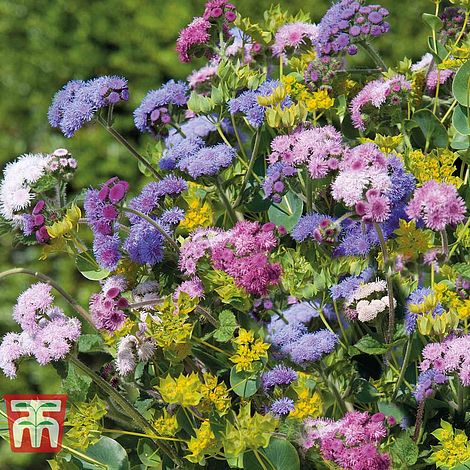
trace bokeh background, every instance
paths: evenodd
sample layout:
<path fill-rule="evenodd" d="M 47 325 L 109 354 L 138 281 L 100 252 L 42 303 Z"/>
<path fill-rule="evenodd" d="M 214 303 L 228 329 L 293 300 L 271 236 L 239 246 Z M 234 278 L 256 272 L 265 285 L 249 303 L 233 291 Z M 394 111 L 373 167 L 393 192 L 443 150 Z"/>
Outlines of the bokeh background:
<path fill-rule="evenodd" d="M 175 40 L 179 32 L 193 17 L 202 14 L 203 0 L 0 0 L 0 167 L 20 154 L 30 152 L 49 152 L 59 147 L 69 148 L 80 164 L 71 189 L 75 191 L 101 182 L 116 174 L 134 184 L 142 185 L 134 160 L 98 126 L 87 126 L 69 140 L 50 128 L 47 121 L 47 111 L 52 95 L 69 79 L 85 79 L 104 74 L 118 74 L 128 78 L 131 97 L 126 106 L 120 108 L 116 125 L 143 149 L 152 144 L 151 138 L 138 135 L 133 129 L 132 112 L 149 89 L 158 88 L 161 83 L 171 78 L 184 79 L 196 65 L 179 64 L 175 51 Z M 382 0 L 381 4 L 390 10 L 391 31 L 375 43 L 388 64 L 392 65 L 405 56 L 415 60 L 425 52 L 427 31 L 421 20 L 421 13 L 432 11 L 434 4 L 429 0 Z M 97 290 L 97 286 L 81 277 L 70 260 L 58 257 L 38 263 L 39 250 L 32 248 L 12 248 L 9 235 L 0 238 L 0 271 L 21 265 L 31 267 L 51 275 L 86 306 L 91 292 Z M 17 379 L 11 381 L 0 375 L 0 394 L 42 392 L 57 393 L 61 387 L 53 366 L 39 367 L 34 361 L 24 361 Z M 30 285 L 33 279 L 17 276 L 1 280 L 0 291 L 0 334 L 16 328 L 11 319 L 11 309 L 17 295 Z M 0 470 L 40 470 L 49 468 L 42 454 L 13 454 L 5 441 L 0 446 Z M 295 14 L 300 8 L 309 13 L 314 23 L 319 20 L 331 3 L 327 0 L 282 0 L 275 2 Z M 241 13 L 254 19 L 261 18 L 263 13 L 271 4 L 271 0 L 233 0 Z"/>

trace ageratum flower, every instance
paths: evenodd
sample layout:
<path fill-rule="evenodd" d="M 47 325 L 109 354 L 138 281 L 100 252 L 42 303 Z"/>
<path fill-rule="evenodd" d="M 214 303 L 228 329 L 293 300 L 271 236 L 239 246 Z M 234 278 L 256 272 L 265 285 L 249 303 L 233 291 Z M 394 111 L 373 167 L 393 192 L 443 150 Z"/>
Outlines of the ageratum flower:
<path fill-rule="evenodd" d="M 433 230 L 440 231 L 445 229 L 447 225 L 454 225 L 464 220 L 466 210 L 465 201 L 458 194 L 457 189 L 452 184 L 440 183 L 434 180 L 430 180 L 415 191 L 412 199 L 408 205 L 406 211 L 409 217 L 416 221 L 423 220 L 426 226 Z"/>
<path fill-rule="evenodd" d="M 329 243 L 334 243 L 336 240 L 342 228 L 336 224 L 334 218 L 327 215 L 312 213 L 301 217 L 292 232 L 292 236 L 297 242 L 302 242 L 309 238 L 310 238 L 320 243 L 324 242 Z"/>
<path fill-rule="evenodd" d="M 192 178 L 196 179 L 201 176 L 212 176 L 216 175 L 225 168 L 229 167 L 236 156 L 236 149 L 225 144 L 218 144 L 210 147 L 203 147 L 195 152 L 185 156 L 177 163 L 177 167 L 191 176 Z"/>
<path fill-rule="evenodd" d="M 377 37 L 389 31 L 389 24 L 384 20 L 389 14 L 388 10 L 378 5 L 372 5 L 364 6 L 362 0 L 343 0 L 333 5 L 325 14 L 318 26 L 318 36 L 316 42 L 316 49 L 319 56 L 332 56 L 345 52 L 354 56 L 357 52 L 357 43 L 375 37 Z"/>
<path fill-rule="evenodd" d="M 13 318 L 21 327 L 23 331 L 19 333 L 6 333 L 0 345 L 0 367 L 9 378 L 15 378 L 17 370 L 16 361 L 25 356 L 34 356 L 41 365 L 64 358 L 69 352 L 73 343 L 80 337 L 81 326 L 79 320 L 75 318 L 68 318 L 60 308 L 53 305 L 54 298 L 51 293 L 52 288 L 49 284 L 41 283 L 36 283 L 20 295 L 13 312 Z"/>
<path fill-rule="evenodd" d="M 271 198 L 273 202 L 280 203 L 283 195 L 287 189 L 283 179 L 296 175 L 298 170 L 289 164 L 281 161 L 280 161 L 268 166 L 263 184 L 263 191 L 266 198 Z"/>
<path fill-rule="evenodd" d="M 117 76 L 103 76 L 87 81 L 80 81 L 74 80 L 67 83 L 54 97 L 48 112 L 49 123 L 52 127 L 59 128 L 66 137 L 71 137 L 86 123 L 91 121 L 97 111 L 102 108 L 115 105 L 122 101 L 127 101 L 129 98 L 129 94 L 127 82 L 125 78 Z"/>
<path fill-rule="evenodd" d="M 263 374 L 262 379 L 263 386 L 265 390 L 273 387 L 278 385 L 282 385 L 286 386 L 298 379 L 298 374 L 292 368 L 279 364 L 275 366 L 274 365 L 273 369 Z"/>
<path fill-rule="evenodd" d="M 288 23 L 281 26 L 277 31 L 274 38 L 274 43 L 272 47 L 273 56 L 279 56 L 289 52 L 296 52 L 303 47 L 308 47 L 314 44 L 318 34 L 318 27 L 314 24 L 298 22 L 294 23 Z"/>
<path fill-rule="evenodd" d="M 393 106 L 397 106 L 401 104 L 407 92 L 411 91 L 411 85 L 403 75 L 397 75 L 389 79 L 383 78 L 369 82 L 353 99 L 350 106 L 351 117 L 354 127 L 363 131 L 366 129 L 366 123 L 364 115 L 364 108 L 371 107 L 378 109 L 385 105 Z"/>
<path fill-rule="evenodd" d="M 274 401 L 271 405 L 270 410 L 271 413 L 278 417 L 287 415 L 294 410 L 295 406 L 293 400 L 287 397 L 283 397 Z"/>
<path fill-rule="evenodd" d="M 175 114 L 185 109 L 187 102 L 189 89 L 186 83 L 179 81 L 170 80 L 157 90 L 149 91 L 142 101 L 140 105 L 134 112 L 134 122 L 137 129 L 143 133 L 147 132 L 157 136 L 163 133 L 167 133 L 167 126 L 174 121 Z"/>

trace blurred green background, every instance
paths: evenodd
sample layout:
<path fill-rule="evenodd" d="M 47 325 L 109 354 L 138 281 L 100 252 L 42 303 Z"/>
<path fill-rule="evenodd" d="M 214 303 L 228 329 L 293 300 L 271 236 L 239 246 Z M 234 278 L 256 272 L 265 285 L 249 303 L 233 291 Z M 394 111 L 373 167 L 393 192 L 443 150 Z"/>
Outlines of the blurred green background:
<path fill-rule="evenodd" d="M 156 88 L 169 78 L 184 79 L 195 66 L 179 63 L 175 51 L 175 40 L 179 32 L 193 17 L 202 14 L 204 0 L 0 0 L 0 167 L 24 152 L 49 152 L 59 147 L 67 147 L 78 160 L 79 165 L 72 191 L 99 183 L 115 174 L 133 183 L 142 182 L 133 160 L 100 127 L 90 126 L 79 131 L 73 139 L 66 139 L 58 131 L 50 129 L 47 120 L 47 111 L 52 95 L 69 79 L 84 79 L 105 74 L 118 74 L 128 78 L 131 98 L 128 104 L 119 110 L 117 126 L 143 149 L 152 142 L 149 136 L 140 137 L 133 129 L 132 112 L 149 89 Z M 417 60 L 425 50 L 427 33 L 421 19 L 422 12 L 431 10 L 434 4 L 428 0 L 383 0 L 381 4 L 390 10 L 391 32 L 378 40 L 376 44 L 389 66 L 406 56 Z M 17 266 L 33 267 L 49 274 L 86 305 L 91 292 L 98 286 L 83 279 L 69 260 L 57 257 L 42 263 L 37 261 L 38 249 L 11 249 L 11 239 L 7 236 L 0 239 L 0 271 Z M 40 367 L 32 361 L 25 361 L 16 380 L 11 381 L 0 375 L 0 393 L 59 392 L 60 386 L 53 367 Z M 34 279 L 18 276 L 3 280 L 0 289 L 0 333 L 16 328 L 11 317 L 11 308 L 18 294 L 30 285 Z M 0 470 L 37 470 L 48 468 L 43 455 L 11 453 L 7 443 L 3 442 L 0 448 Z M 318 21 L 331 3 L 326 0 L 281 0 L 277 2 L 293 14 L 301 8 L 310 14 L 313 21 Z M 271 0 L 233 0 L 241 14 L 257 19 L 270 6 Z"/>

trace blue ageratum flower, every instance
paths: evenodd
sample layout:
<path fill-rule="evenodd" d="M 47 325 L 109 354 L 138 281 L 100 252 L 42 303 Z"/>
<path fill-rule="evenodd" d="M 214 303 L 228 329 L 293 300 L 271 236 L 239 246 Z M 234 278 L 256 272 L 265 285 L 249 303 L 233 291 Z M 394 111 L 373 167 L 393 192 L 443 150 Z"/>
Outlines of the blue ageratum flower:
<path fill-rule="evenodd" d="M 127 252 L 132 261 L 139 264 L 147 264 L 152 266 L 162 261 L 164 256 L 164 242 L 163 235 L 159 232 L 157 228 L 152 225 L 148 222 L 144 220 L 131 226 L 129 236 L 125 241 L 123 247 Z"/>
<path fill-rule="evenodd" d="M 287 415 L 292 411 L 293 411 L 295 407 L 294 402 L 293 400 L 287 397 L 283 397 L 283 398 L 278 399 L 273 402 L 270 408 L 270 412 L 275 415 L 278 416 L 283 416 Z"/>
<path fill-rule="evenodd" d="M 125 78 L 117 76 L 103 76 L 86 81 L 76 80 L 70 81 L 60 90 L 55 95 L 48 111 L 48 119 L 51 126 L 55 128 L 59 128 L 66 137 L 71 137 L 86 123 L 92 120 L 96 112 L 102 108 L 115 105 L 122 101 L 127 101 L 129 98 L 128 84 Z"/>
<path fill-rule="evenodd" d="M 224 169 L 230 166 L 236 155 L 236 150 L 233 148 L 225 144 L 219 144 L 208 147 L 204 147 L 197 151 L 196 153 L 188 155 L 180 160 L 177 165 L 179 169 L 187 173 L 193 178 L 195 179 L 201 176 L 214 176 Z"/>
<path fill-rule="evenodd" d="M 156 136 L 169 124 L 173 121 L 174 108 L 182 108 L 186 106 L 188 98 L 189 88 L 187 84 L 181 81 L 175 82 L 174 80 L 170 80 L 157 90 L 149 91 L 142 101 L 140 105 L 134 112 L 134 122 L 137 129 L 143 133 L 150 133 Z"/>

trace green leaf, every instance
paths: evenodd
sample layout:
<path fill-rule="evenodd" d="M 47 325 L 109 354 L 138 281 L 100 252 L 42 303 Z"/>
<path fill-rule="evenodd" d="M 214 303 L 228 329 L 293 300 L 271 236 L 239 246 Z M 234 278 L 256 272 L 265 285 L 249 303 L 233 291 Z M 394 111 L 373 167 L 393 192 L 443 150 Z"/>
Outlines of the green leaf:
<path fill-rule="evenodd" d="M 441 29 L 443 24 L 440 18 L 435 15 L 434 15 L 427 13 L 423 13 L 422 16 L 424 22 L 434 31 L 438 31 Z"/>
<path fill-rule="evenodd" d="M 271 206 L 268 210 L 268 214 L 269 220 L 279 226 L 284 226 L 289 233 L 297 223 L 302 214 L 303 208 L 303 202 L 293 193 L 290 190 L 283 198 L 280 204 Z"/>
<path fill-rule="evenodd" d="M 92 352 L 103 352 L 103 341 L 102 337 L 96 334 L 82 334 L 79 338 L 78 342 L 78 346 L 79 352 L 83 353 Z"/>
<path fill-rule="evenodd" d="M 233 366 L 230 373 L 230 384 L 234 392 L 238 395 L 244 398 L 248 398 L 255 394 L 258 389 L 260 385 L 260 381 L 258 376 L 251 372 L 242 371 L 237 373 L 236 366 Z"/>
<path fill-rule="evenodd" d="M 470 61 L 467 61 L 460 67 L 455 76 L 453 80 L 452 88 L 453 94 L 455 98 L 461 105 L 466 106 L 470 106 L 470 101 L 469 97 L 470 89 L 469 91 L 470 73 Z"/>
<path fill-rule="evenodd" d="M 370 335 L 366 335 L 357 342 L 354 347 L 358 349 L 362 352 L 368 354 L 377 355 L 387 353 L 388 349 L 387 345 L 381 343 Z"/>
<path fill-rule="evenodd" d="M 470 111 L 469 108 L 458 105 L 454 110 L 452 120 L 453 125 L 459 133 L 466 136 L 470 135 L 470 128 L 469 115 Z M 468 143 L 468 137 L 467 140 Z"/>
<path fill-rule="evenodd" d="M 373 402 L 378 400 L 379 393 L 375 387 L 366 380 L 362 378 L 358 378 L 353 381 L 352 388 L 352 394 L 358 402 L 364 403 L 368 403 Z"/>
<path fill-rule="evenodd" d="M 394 465 L 394 468 L 405 469 L 409 468 L 416 463 L 419 454 L 419 450 L 417 446 L 413 440 L 409 436 L 405 434 L 397 438 L 394 442 L 390 448 L 390 453 L 392 457 Z"/>
<path fill-rule="evenodd" d="M 67 376 L 62 382 L 62 386 L 64 390 L 69 396 L 70 400 L 75 401 L 84 402 L 86 399 L 87 393 L 92 381 L 89 377 L 83 374 L 71 363 L 69 363 Z"/>
<path fill-rule="evenodd" d="M 460 134 L 461 133 L 456 133 L 450 145 L 452 149 L 457 150 L 465 150 L 469 148 L 470 144 L 470 140 L 469 136 Z"/>
<path fill-rule="evenodd" d="M 32 188 L 34 192 L 38 193 L 42 193 L 48 191 L 52 189 L 56 186 L 57 182 L 57 180 L 54 176 L 50 175 L 44 175 L 36 182 L 32 185 Z"/>
<path fill-rule="evenodd" d="M 161 468 L 162 464 L 161 459 L 158 453 L 158 447 L 151 440 L 147 439 L 139 439 L 137 447 L 137 453 L 141 462 L 145 465 L 154 468 Z"/>
<path fill-rule="evenodd" d="M 402 420 L 406 415 L 406 414 L 397 404 L 389 402 L 384 402 L 380 401 L 382 402 L 378 402 L 378 410 L 386 416 L 391 416 L 395 419 L 397 423 L 400 423 Z"/>
<path fill-rule="evenodd" d="M 87 279 L 96 281 L 104 279 L 109 276 L 110 272 L 104 269 L 100 268 L 98 264 L 94 260 L 92 251 L 88 250 L 86 253 L 82 253 L 76 256 L 75 261 L 76 266 L 79 272 Z M 93 259 L 93 262 L 90 260 Z"/>
<path fill-rule="evenodd" d="M 445 128 L 434 114 L 429 109 L 421 109 L 413 114 L 413 118 L 412 120 L 417 126 L 414 127 L 411 132 L 414 140 L 422 147 L 426 150 L 433 148 L 446 148 L 448 145 L 448 136 Z"/>
<path fill-rule="evenodd" d="M 234 332 L 238 325 L 236 319 L 235 315 L 229 310 L 224 310 L 219 313 L 219 321 L 220 325 L 215 331 L 214 335 L 214 339 L 220 342 L 225 342 L 229 340 L 233 337 Z"/>
<path fill-rule="evenodd" d="M 129 470 L 130 466 L 126 450 L 116 441 L 106 436 L 102 436 L 98 442 L 87 449 L 86 454 L 89 457 L 101 463 L 106 468 L 110 470 Z M 96 465 L 80 459 L 83 465 L 83 470 L 97 470 L 101 468 Z"/>
<path fill-rule="evenodd" d="M 287 440 L 278 438 L 272 437 L 267 448 L 258 450 L 258 459 L 253 451 L 246 452 L 243 457 L 243 468 L 251 470 L 263 470 L 267 468 L 271 470 L 300 470 L 300 460 L 297 452 L 294 446 Z M 260 458 L 265 466 L 264 469 L 259 460 Z"/>
<path fill-rule="evenodd" d="M 455 263 L 452 267 L 457 273 L 464 277 L 468 279 L 470 279 L 470 265 L 466 263 Z"/>

